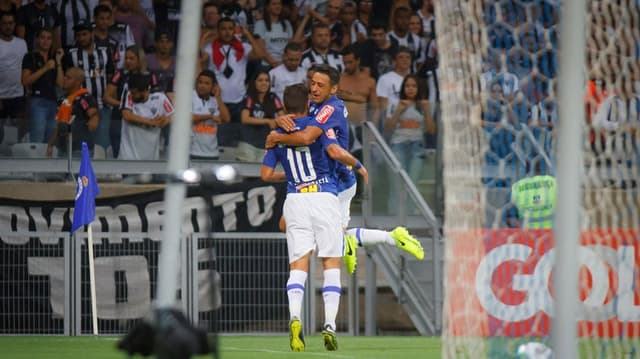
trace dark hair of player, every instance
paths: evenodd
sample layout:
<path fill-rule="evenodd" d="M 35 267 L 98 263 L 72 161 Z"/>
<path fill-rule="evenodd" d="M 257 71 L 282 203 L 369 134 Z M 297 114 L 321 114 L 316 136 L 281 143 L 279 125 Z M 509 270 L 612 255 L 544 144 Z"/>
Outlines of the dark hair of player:
<path fill-rule="evenodd" d="M 328 76 L 330 81 L 330 86 L 334 86 L 338 85 L 340 78 L 340 74 L 337 69 L 334 68 L 326 64 L 318 64 L 314 66 L 314 73 L 320 73 L 324 74 Z"/>
<path fill-rule="evenodd" d="M 287 112 L 291 114 L 305 113 L 307 108 L 308 100 L 309 102 L 308 94 L 308 90 L 306 85 L 300 83 L 298 84 L 294 84 L 286 87 L 284 91 L 283 98 L 284 105 Z"/>
<path fill-rule="evenodd" d="M 136 74 L 131 74 L 131 75 L 128 82 L 128 86 L 130 90 L 132 90 L 145 91 L 150 89 L 150 79 L 147 75 L 139 73 L 134 73 Z"/>

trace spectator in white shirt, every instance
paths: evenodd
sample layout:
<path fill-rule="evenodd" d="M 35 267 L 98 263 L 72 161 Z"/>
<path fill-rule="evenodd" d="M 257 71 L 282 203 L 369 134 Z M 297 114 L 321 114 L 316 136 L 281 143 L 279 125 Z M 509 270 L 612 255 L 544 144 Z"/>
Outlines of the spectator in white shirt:
<path fill-rule="evenodd" d="M 258 35 L 262 44 L 266 51 L 263 64 L 275 67 L 281 64 L 284 49 L 289 40 L 293 35 L 293 28 L 290 22 L 286 19 L 285 14 L 282 10 L 282 0 L 267 0 L 264 6 L 263 15 L 263 19 L 256 22 L 254 29 L 254 34 Z"/>
<path fill-rule="evenodd" d="M 625 76 L 620 76 L 618 83 L 617 90 L 606 98 L 600 105 L 592 124 L 594 128 L 610 131 L 623 131 L 636 132 L 640 123 L 640 95 L 634 93 L 633 82 Z"/>
<path fill-rule="evenodd" d="M 229 110 L 231 117 L 230 123 L 219 126 L 219 134 L 220 146 L 236 146 L 240 136 L 240 112 L 242 108 L 242 101 L 246 93 L 245 84 L 248 60 L 260 60 L 263 56 L 262 49 L 246 27 L 242 27 L 243 34 L 251 44 L 242 42 L 234 35 L 235 23 L 229 18 L 224 17 L 218 23 L 218 36 L 213 43 L 205 45 L 203 50 L 208 58 L 203 67 L 211 69 L 215 74 L 221 90 L 221 97 Z"/>
<path fill-rule="evenodd" d="M 216 81 L 215 74 L 210 70 L 204 70 L 197 76 L 196 87 L 193 94 L 192 111 L 193 130 L 190 154 L 192 159 L 205 159 L 216 160 L 219 158 L 218 135 L 218 124 L 228 123 L 230 119 L 229 112 L 221 98 L 220 89 Z"/>
<path fill-rule="evenodd" d="M 150 94 L 150 77 L 143 74 L 131 74 L 128 85 L 129 91 L 122 110 L 122 130 L 119 154 L 119 159 L 132 160 L 159 160 L 161 143 L 160 138 L 161 129 L 170 123 L 174 109 L 171 103 L 164 93 L 159 92 Z"/>
<path fill-rule="evenodd" d="M 290 85 L 298 83 L 304 83 L 306 78 L 306 72 L 300 65 L 302 53 L 300 45 L 297 43 L 292 42 L 287 44 L 284 51 L 283 63 L 269 71 L 269 75 L 271 82 L 271 92 L 275 93 L 281 100 L 285 89 L 285 88 Z"/>
<path fill-rule="evenodd" d="M 394 70 L 379 77 L 376 88 L 376 91 L 381 109 L 385 119 L 392 116 L 400 99 L 401 86 L 406 75 L 410 74 L 411 66 L 412 51 L 408 48 L 400 45 L 395 56 L 395 66 Z"/>
<path fill-rule="evenodd" d="M 483 91 L 488 91 L 490 83 L 500 82 L 503 90 L 503 94 L 508 101 L 511 101 L 520 89 L 520 81 L 516 75 L 508 71 L 503 65 L 503 56 L 497 52 L 490 52 L 489 55 L 488 67 L 485 72 L 483 72 L 480 78 L 481 87 Z"/>
<path fill-rule="evenodd" d="M 22 67 L 22 61 L 24 56 L 27 52 L 27 46 L 24 40 L 15 36 L 14 35 L 16 20 L 15 14 L 8 12 L 0 12 L 0 119 L 9 118 L 16 121 L 10 125 L 17 125 L 19 139 L 26 133 L 26 126 L 24 122 L 25 103 L 24 98 L 24 89 L 21 81 Z M 0 123 L 0 131 L 3 131 L 3 123 Z M 0 143 L 2 140 L 2 132 L 0 132 Z"/>

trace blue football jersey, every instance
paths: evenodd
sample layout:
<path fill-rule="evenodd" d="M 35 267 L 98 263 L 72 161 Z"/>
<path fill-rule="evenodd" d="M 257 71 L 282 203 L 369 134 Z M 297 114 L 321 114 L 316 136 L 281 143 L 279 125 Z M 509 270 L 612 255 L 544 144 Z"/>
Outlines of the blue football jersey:
<path fill-rule="evenodd" d="M 282 165 L 287 179 L 287 193 L 328 192 L 337 195 L 338 191 L 337 183 L 337 179 L 334 173 L 333 162 L 328 156 L 325 150 L 325 147 L 333 143 L 338 143 L 336 139 L 324 134 L 311 144 L 307 146 L 293 146 L 279 145 L 268 150 L 265 155 L 263 160 L 263 164 L 274 169 L 279 161 Z M 295 119 L 296 125 L 296 130 L 301 130 L 305 128 L 309 122 L 314 120 L 310 117 Z M 275 130 L 284 133 L 280 128 Z"/>
<path fill-rule="evenodd" d="M 321 104 L 311 103 L 308 114 L 315 119 L 310 124 L 321 128 L 325 134 L 330 137 L 335 134 L 338 143 L 343 149 L 348 150 L 349 146 L 349 136 L 348 111 L 343 101 L 334 95 Z M 357 182 L 352 170 L 343 164 L 336 161 L 332 161 L 334 170 L 338 179 L 338 191 L 340 192 L 350 187 Z"/>

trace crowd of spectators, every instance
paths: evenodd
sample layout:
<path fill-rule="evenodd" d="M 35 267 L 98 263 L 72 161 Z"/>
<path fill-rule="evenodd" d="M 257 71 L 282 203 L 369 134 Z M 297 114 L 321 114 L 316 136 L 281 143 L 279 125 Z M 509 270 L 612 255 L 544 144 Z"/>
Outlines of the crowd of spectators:
<path fill-rule="evenodd" d="M 354 132 L 363 121 L 370 120 L 386 131 L 389 139 L 410 138 L 421 151 L 427 145 L 434 147 L 435 120 L 438 99 L 434 9 L 431 0 L 382 2 L 374 7 L 369 0 L 261 0 L 203 0 L 199 50 L 197 84 L 193 94 L 192 157 L 218 159 L 226 148 L 238 161 L 261 161 L 266 135 L 274 126 L 276 117 L 283 113 L 281 99 L 285 86 L 306 81 L 312 64 L 326 63 L 344 73 L 339 96 L 345 100 Z M 49 143 L 49 153 L 65 154 L 69 149 L 66 134 L 71 133 L 73 141 L 71 151 L 75 153 L 81 141 L 86 141 L 92 149 L 99 146 L 107 158 L 154 160 L 166 155 L 172 110 L 176 44 L 181 2 L 176 0 L 1 0 L 0 8 L 0 128 L 15 128 L 16 142 Z M 401 99 L 401 85 L 408 74 L 413 74 L 421 98 Z M 62 107 L 69 111 L 71 126 L 60 120 Z M 407 107 L 419 116 L 393 116 Z M 71 83 L 79 80 L 87 93 L 80 93 Z M 411 137 L 400 135 L 413 130 Z M 88 117 L 86 105 L 93 110 Z"/>
<path fill-rule="evenodd" d="M 483 58 L 483 72 L 479 81 L 484 94 L 482 120 L 490 142 L 485 161 L 491 165 L 505 165 L 519 173 L 514 177 L 521 177 L 526 168 L 538 168 L 545 173 L 552 173 L 555 151 L 554 140 L 558 114 L 556 105 L 558 64 L 557 53 L 559 3 L 555 1 L 541 1 L 531 2 L 508 0 L 499 2 L 486 2 L 482 12 L 489 46 Z M 634 144 L 630 148 L 622 149 L 620 145 L 623 141 L 614 141 L 616 136 L 625 136 L 630 140 L 635 137 L 640 111 L 640 38 L 638 31 L 640 8 L 630 2 L 620 1 L 614 2 L 594 1 L 588 14 L 587 49 L 587 66 L 588 86 L 585 99 L 587 122 L 590 126 L 590 140 L 594 157 L 610 157 L 597 162 L 604 164 L 618 161 L 614 157 L 626 152 L 634 152 L 639 147 Z M 494 180 L 487 176 L 492 185 L 510 187 L 510 181 Z M 605 133 L 623 127 L 628 128 L 627 133 Z"/>
<path fill-rule="evenodd" d="M 223 149 L 231 149 L 235 160 L 259 161 L 265 136 L 282 110 L 281 97 L 285 86 L 306 81 L 309 68 L 315 63 L 327 63 L 343 73 L 339 96 L 345 101 L 355 135 L 364 120 L 374 121 L 383 132 L 399 158 L 406 158 L 407 148 L 435 149 L 439 117 L 438 46 L 436 40 L 436 22 L 432 0 L 399 0 L 391 2 L 336 0 L 203 0 L 197 78 L 211 82 L 209 95 L 194 88 L 193 139 L 204 131 L 216 145 L 200 147 L 192 156 L 219 158 Z M 70 99 L 63 87 L 67 70 L 79 67 L 84 74 L 83 87 L 94 97 L 99 117 L 97 128 L 87 138 L 106 151 L 107 157 L 122 158 L 126 128 L 136 125 L 157 134 L 157 150 L 137 159 L 156 159 L 166 155 L 170 121 L 161 120 L 164 115 L 152 111 L 154 103 L 165 103 L 162 113 L 170 112 L 175 71 L 175 54 L 181 2 L 176 0 L 36 0 L 25 3 L 19 0 L 1 0 L 0 13 L 0 128 L 15 127 L 20 142 L 60 143 L 53 136 L 60 99 Z M 478 82 L 483 94 L 482 123 L 489 139 L 488 164 L 523 162 L 521 156 L 536 156 L 536 162 L 552 157 L 553 132 L 557 119 L 555 100 L 557 68 L 557 33 L 559 4 L 553 0 L 527 1 L 483 1 L 481 25 L 468 28 L 472 38 L 490 45 L 483 53 L 483 69 Z M 637 9 L 627 12 L 622 5 L 594 3 L 590 17 L 588 57 L 589 84 L 588 113 L 593 129 L 591 139 L 594 147 L 601 146 L 599 131 L 609 130 L 616 125 L 615 116 L 637 116 L 640 46 L 637 29 Z M 149 95 L 133 100 L 129 82 L 149 84 Z M 404 87 L 410 74 L 417 84 L 416 99 L 410 99 Z M 132 116 L 147 116 L 145 121 L 131 121 Z M 417 166 L 404 160 L 407 169 Z M 210 148 L 212 153 L 203 153 L 203 148 Z"/>
<path fill-rule="evenodd" d="M 488 226 L 511 226 L 511 219 L 517 218 L 514 206 L 507 200 L 511 185 L 521 178 L 538 174 L 554 175 L 558 113 L 557 108 L 558 92 L 558 41 L 560 1 L 532 1 L 505 0 L 484 3 L 481 12 L 488 48 L 482 59 L 483 72 L 480 77 L 482 122 L 488 144 L 484 159 L 487 166 L 482 178 L 487 188 L 487 210 Z M 586 107 L 586 134 L 584 151 L 587 165 L 608 168 L 607 173 L 613 173 L 623 168 L 623 172 L 640 166 L 640 148 L 638 144 L 640 125 L 640 31 L 640 8 L 637 2 L 621 0 L 617 1 L 592 1 L 587 16 L 587 31 L 586 66 L 587 85 L 584 103 Z M 468 31 L 470 42 L 479 42 L 482 34 L 477 27 L 469 26 Z M 604 177 L 591 179 L 608 185 L 615 180 Z"/>

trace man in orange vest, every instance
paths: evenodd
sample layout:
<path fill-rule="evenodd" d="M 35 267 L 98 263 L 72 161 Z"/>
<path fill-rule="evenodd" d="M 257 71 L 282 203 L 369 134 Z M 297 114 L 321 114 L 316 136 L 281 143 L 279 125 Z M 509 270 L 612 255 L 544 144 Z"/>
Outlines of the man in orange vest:
<path fill-rule="evenodd" d="M 71 137 L 70 149 L 73 156 L 81 157 L 82 142 L 86 142 L 92 154 L 94 146 L 94 132 L 99 124 L 99 119 L 97 103 L 94 97 L 90 94 L 88 90 L 82 87 L 85 80 L 84 71 L 77 67 L 71 67 L 66 70 L 63 81 L 63 90 L 66 96 L 59 106 L 56 118 L 58 125 L 54 130 L 49 140 L 47 150 L 47 156 L 51 157 L 53 153 L 53 147 L 57 146 L 59 155 L 63 156 L 68 153 L 69 147 L 69 137 Z"/>

